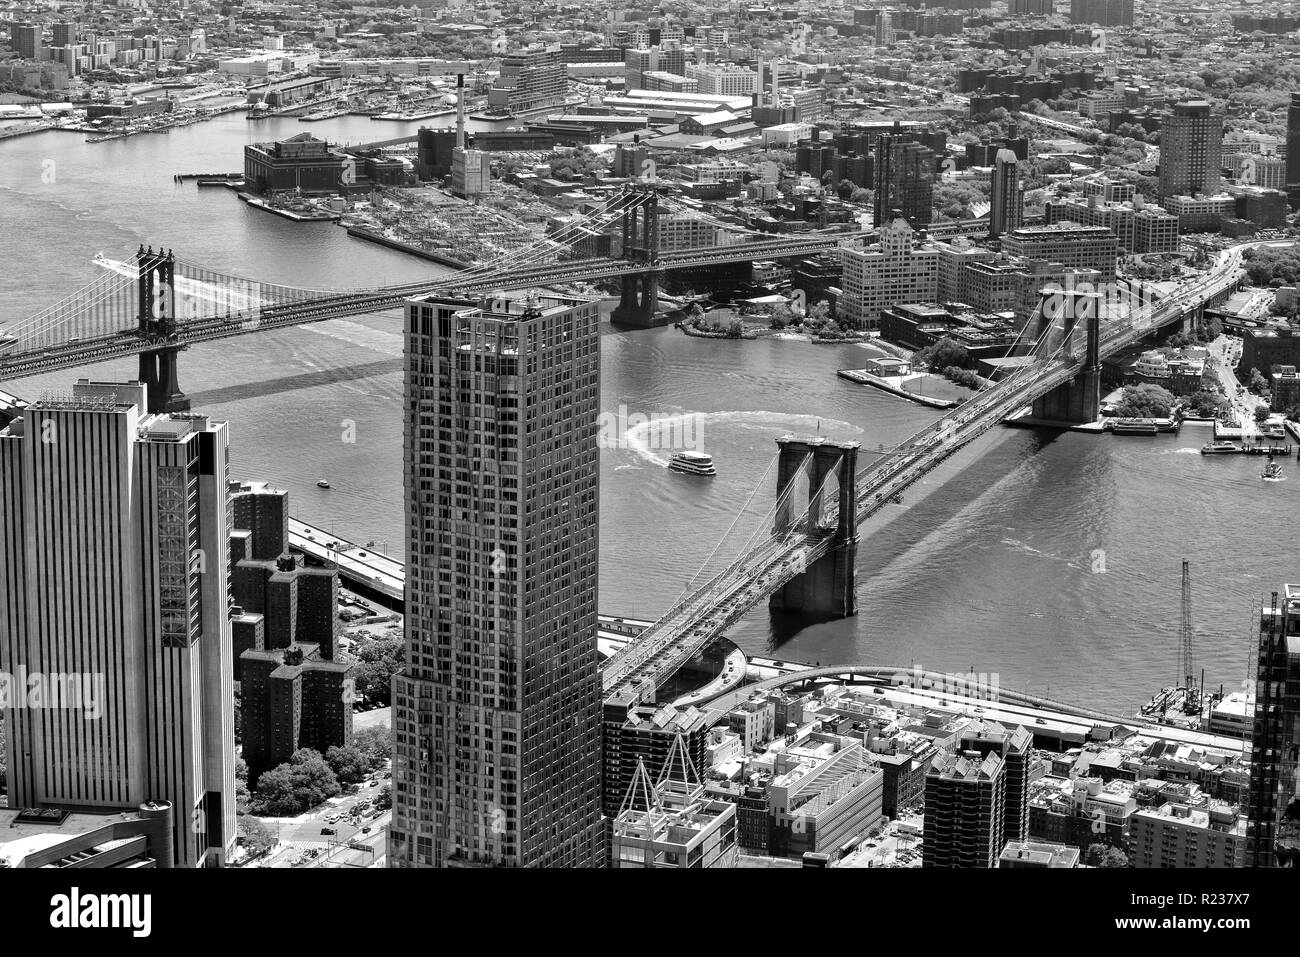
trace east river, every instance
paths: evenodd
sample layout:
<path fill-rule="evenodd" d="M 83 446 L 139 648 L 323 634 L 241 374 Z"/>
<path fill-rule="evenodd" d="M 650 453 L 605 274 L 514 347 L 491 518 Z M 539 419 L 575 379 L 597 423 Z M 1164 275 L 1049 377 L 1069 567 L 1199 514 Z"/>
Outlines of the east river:
<path fill-rule="evenodd" d="M 1196 665 L 1210 686 L 1237 689 L 1248 675 L 1254 608 L 1286 580 L 1300 581 L 1300 552 L 1293 540 L 1300 468 L 1290 462 L 1285 483 L 1262 483 L 1258 458 L 1197 454 L 1210 429 L 1192 425 L 1176 437 L 1122 438 L 998 429 L 950 459 L 881 519 L 863 527 L 858 560 L 858 617 L 777 634 L 765 608 L 755 610 L 729 634 L 745 649 L 795 660 L 875 663 L 999 674 L 1000 684 L 1128 713 L 1178 676 L 1180 560 L 1191 561 Z M 835 369 L 862 366 L 860 348 L 771 340 L 742 343 L 688 338 L 673 329 L 627 332 L 603 330 L 602 408 L 616 422 L 621 409 L 672 424 L 689 421 L 719 469 L 711 481 L 667 471 L 651 427 L 602 452 L 600 610 L 652 619 L 669 606 L 722 537 L 774 457 L 776 437 L 792 432 L 858 440 L 865 450 L 895 444 L 936 413 L 835 377 Z M 174 173 L 240 170 L 243 145 L 307 131 L 335 142 L 390 138 L 415 128 L 356 117 L 306 124 L 288 118 L 252 122 L 235 113 L 204 124 L 97 144 L 63 131 L 0 140 L 0 328 L 11 327 L 96 277 L 95 253 L 125 260 L 143 242 L 231 274 L 310 288 L 344 288 L 427 277 L 438 266 L 358 240 L 331 224 L 299 224 L 250 208 L 228 191 L 173 184 Z M 400 317 L 392 313 L 246 336 L 195 348 L 181 355 L 181 383 L 198 409 L 230 422 L 234 476 L 287 487 L 295 516 L 402 556 Z M 68 387 L 76 376 L 134 377 L 134 360 L 0 384 L 27 398 Z M 773 501 L 775 478 L 768 472 L 747 513 L 717 553 L 729 559 Z"/>

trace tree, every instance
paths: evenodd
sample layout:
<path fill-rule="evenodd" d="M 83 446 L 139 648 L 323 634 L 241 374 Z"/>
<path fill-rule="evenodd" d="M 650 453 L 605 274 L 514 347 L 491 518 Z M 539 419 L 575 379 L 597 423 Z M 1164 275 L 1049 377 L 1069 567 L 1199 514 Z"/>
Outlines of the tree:
<path fill-rule="evenodd" d="M 392 734 L 390 729 L 386 724 L 358 729 L 353 736 L 353 747 L 362 752 L 366 757 L 372 769 L 382 766 L 392 755 Z"/>
<path fill-rule="evenodd" d="M 345 784 L 359 782 L 365 778 L 369 770 L 369 762 L 367 756 L 360 750 L 353 745 L 343 746 L 333 746 L 328 749 L 325 755 L 325 760 L 340 782 Z"/>
<path fill-rule="evenodd" d="M 297 815 L 340 793 L 341 788 L 335 775 L 319 752 L 309 749 L 300 749 L 294 753 L 290 761 L 262 774 L 258 779 L 253 812 L 264 815 Z"/>
<path fill-rule="evenodd" d="M 1174 396 L 1166 390 L 1153 384 L 1143 384 L 1138 386 L 1125 387 L 1121 398 L 1116 407 L 1117 416 L 1127 418 L 1168 418 L 1175 402 Z"/>
<path fill-rule="evenodd" d="M 969 351 L 950 337 L 944 337 L 938 341 L 917 351 L 913 356 L 913 366 L 930 370 L 943 369 L 953 366 L 966 369 L 970 363 Z"/>
<path fill-rule="evenodd" d="M 1206 390 L 1201 390 L 1187 397 L 1185 401 L 1190 414 L 1202 418 L 1215 417 L 1225 414 L 1230 408 L 1230 403 L 1222 396 L 1214 392 Z"/>
<path fill-rule="evenodd" d="M 1256 422 L 1262 424 L 1269 418 L 1271 411 L 1270 406 L 1261 404 L 1256 406 L 1254 413 L 1254 418 Z"/>
<path fill-rule="evenodd" d="M 392 808 L 391 785 L 386 783 L 380 789 L 375 798 L 375 807 L 380 810 L 386 810 Z"/>
<path fill-rule="evenodd" d="M 277 842 L 275 835 L 265 823 L 252 815 L 244 814 L 237 818 L 237 832 L 242 839 L 243 844 L 251 856 L 256 857 L 266 854 Z"/>
<path fill-rule="evenodd" d="M 1085 858 L 1085 864 L 1091 867 L 1102 868 L 1125 868 L 1129 866 L 1129 861 L 1124 852 L 1116 848 L 1100 843 L 1094 843 L 1088 847 Z"/>
<path fill-rule="evenodd" d="M 1270 390 L 1270 383 L 1258 369 L 1252 367 L 1247 377 L 1247 387 L 1250 392 L 1259 395 L 1266 395 Z"/>
<path fill-rule="evenodd" d="M 355 665 L 348 674 L 354 682 L 355 690 L 371 703 L 379 707 L 387 707 L 391 702 L 391 681 L 393 674 L 400 670 L 400 664 L 389 660 L 376 660 Z"/>
<path fill-rule="evenodd" d="M 236 815 L 244 815 L 248 813 L 252 798 L 248 786 L 248 771 L 246 761 L 241 757 L 236 759 L 235 768 L 236 794 Z M 3 744 L 2 735 L 0 735 L 0 748 Z M 0 750 L 0 756 L 4 752 Z"/>
<path fill-rule="evenodd" d="M 956 384 L 972 389 L 980 389 L 981 381 L 978 375 L 973 371 L 964 369 L 954 365 L 943 368 L 943 375 Z"/>

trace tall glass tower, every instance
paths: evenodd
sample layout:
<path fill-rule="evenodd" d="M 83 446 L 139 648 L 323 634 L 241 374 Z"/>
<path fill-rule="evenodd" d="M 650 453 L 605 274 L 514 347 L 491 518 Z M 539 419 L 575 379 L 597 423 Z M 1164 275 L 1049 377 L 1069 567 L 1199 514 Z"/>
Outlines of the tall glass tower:
<path fill-rule="evenodd" d="M 407 669 L 394 679 L 394 805 L 388 845 L 390 866 L 599 866 L 605 861 L 600 807 L 601 687 L 596 644 L 597 605 L 599 340 L 597 304 L 558 298 L 481 300 L 429 298 L 409 303 L 406 323 L 405 460 L 408 554 L 406 589 Z"/>

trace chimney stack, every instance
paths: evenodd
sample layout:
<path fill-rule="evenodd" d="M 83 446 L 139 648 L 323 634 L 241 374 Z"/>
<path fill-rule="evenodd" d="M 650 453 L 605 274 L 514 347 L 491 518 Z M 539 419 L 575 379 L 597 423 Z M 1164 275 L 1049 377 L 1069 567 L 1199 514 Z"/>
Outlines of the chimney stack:
<path fill-rule="evenodd" d="M 462 151 L 466 148 L 465 135 L 465 107 L 464 74 L 457 74 L 457 104 L 456 135 L 455 148 Z"/>

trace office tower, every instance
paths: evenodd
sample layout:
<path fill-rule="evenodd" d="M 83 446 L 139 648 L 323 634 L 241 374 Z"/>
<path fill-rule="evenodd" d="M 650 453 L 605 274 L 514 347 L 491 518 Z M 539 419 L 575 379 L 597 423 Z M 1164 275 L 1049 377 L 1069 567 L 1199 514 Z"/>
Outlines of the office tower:
<path fill-rule="evenodd" d="M 1173 196 L 1213 195 L 1219 192 L 1221 143 L 1223 131 L 1222 117 L 1211 113 L 1211 106 L 1206 100 L 1176 103 L 1172 112 L 1165 113 L 1162 118 L 1159 172 L 1159 194 L 1161 199 Z"/>
<path fill-rule="evenodd" d="M 260 774 L 290 760 L 296 750 L 307 747 L 324 754 L 332 747 L 351 744 L 353 727 L 352 703 L 345 684 L 348 665 L 319 659 L 316 646 L 295 644 L 285 649 L 253 649 L 241 654 L 241 681 L 242 755 L 247 765 L 250 787 L 255 787 Z"/>
<path fill-rule="evenodd" d="M 1070 21 L 1074 23 L 1095 24 L 1102 26 L 1132 26 L 1134 22 L 1134 0 L 1070 0 Z"/>
<path fill-rule="evenodd" d="M 405 425 L 406 516 L 408 529 L 406 671 L 394 679 L 394 815 L 389 837 L 390 862 L 396 867 L 471 865 L 566 867 L 599 865 L 604 857 L 600 803 L 602 695 L 596 645 L 599 353 L 597 303 L 558 298 L 428 299 L 411 301 L 406 320 Z"/>
<path fill-rule="evenodd" d="M 1008 12 L 1010 16 L 1033 15 L 1051 15 L 1054 11 L 1054 0 L 1009 0 Z"/>
<path fill-rule="evenodd" d="M 1024 192 L 1019 180 L 1017 158 L 1012 150 L 1004 148 L 998 151 L 992 180 L 989 236 L 996 238 L 1007 230 L 1017 228 L 1022 224 Z"/>
<path fill-rule="evenodd" d="M 68 47 L 78 43 L 78 25 L 74 22 L 55 23 L 52 27 L 52 47 Z"/>
<path fill-rule="evenodd" d="M 1286 148 L 1286 187 L 1292 207 L 1300 206 L 1300 93 L 1293 91 L 1287 115 Z"/>
<path fill-rule="evenodd" d="M 16 25 L 11 26 L 12 48 L 14 53 L 21 59 L 36 60 L 41 59 L 42 51 L 42 34 L 41 27 L 37 25 Z"/>
<path fill-rule="evenodd" d="M 914 229 L 930 224 L 932 218 L 932 202 L 935 171 L 935 152 L 915 141 L 912 133 L 881 133 L 877 138 L 874 162 L 874 183 L 875 193 L 872 224 L 878 227 L 891 221 L 896 210 Z"/>
<path fill-rule="evenodd" d="M 228 607 L 227 427 L 194 413 L 147 414 L 144 384 L 78 381 L 69 394 L 38 400 L 0 434 L 0 670 L 77 677 L 101 691 L 93 708 L 7 709 L 10 804 L 18 806 L 136 806 L 155 800 L 174 806 L 173 846 L 176 866 L 219 866 L 235 848 L 233 686 Z"/>
<path fill-rule="evenodd" d="M 1004 832 L 1006 789 L 1005 762 L 992 752 L 982 759 L 977 751 L 960 754 L 948 754 L 936 759 L 926 777 L 923 852 L 923 868 L 995 868 L 1005 845 Z"/>
<path fill-rule="evenodd" d="M 1246 865 L 1251 867 L 1294 866 L 1300 861 L 1300 823 L 1288 812 L 1297 798 L 1297 754 L 1300 744 L 1300 584 L 1286 584 L 1280 603 L 1275 592 L 1269 605 L 1262 608 L 1257 663 L 1246 838 Z"/>

